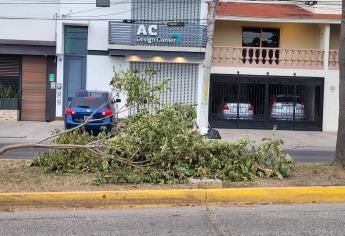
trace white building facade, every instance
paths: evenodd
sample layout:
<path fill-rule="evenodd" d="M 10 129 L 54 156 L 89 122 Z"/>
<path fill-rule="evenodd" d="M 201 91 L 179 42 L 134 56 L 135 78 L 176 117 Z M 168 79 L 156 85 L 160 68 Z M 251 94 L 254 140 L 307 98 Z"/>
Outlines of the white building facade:
<path fill-rule="evenodd" d="M 58 21 L 57 32 L 57 81 L 58 85 L 56 103 L 56 117 L 63 117 L 67 97 L 72 96 L 76 90 L 82 89 L 97 90 L 110 90 L 109 84 L 116 71 L 124 70 L 131 68 L 144 75 L 145 68 L 154 68 L 157 72 L 151 82 L 154 83 L 160 80 L 165 79 L 169 81 L 169 90 L 161 95 L 161 103 L 169 103 L 198 104 L 199 91 L 198 86 L 203 72 L 202 67 L 205 51 L 207 28 L 204 21 L 199 20 L 207 18 L 207 3 L 198 0 L 160 1 L 152 0 L 138 1 L 134 0 L 127 3 L 114 3 L 110 8 L 100 9 L 95 13 L 87 12 L 87 9 L 78 9 L 79 14 L 74 14 L 67 8 L 59 15 L 66 15 L 66 20 Z M 119 114 L 120 119 L 136 112 L 133 108 Z M 126 98 L 124 94 L 118 94 L 122 101 L 120 107 L 126 103 Z M 69 34 L 72 38 L 76 36 L 81 38 L 79 42 L 70 40 Z M 70 41 L 72 44 L 83 45 L 83 49 L 69 45 Z"/>

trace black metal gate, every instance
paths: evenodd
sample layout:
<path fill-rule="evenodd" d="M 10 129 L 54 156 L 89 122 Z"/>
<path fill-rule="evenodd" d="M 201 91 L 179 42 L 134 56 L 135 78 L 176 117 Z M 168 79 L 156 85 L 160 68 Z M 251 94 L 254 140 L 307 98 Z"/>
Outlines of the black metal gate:
<path fill-rule="evenodd" d="M 211 80 L 209 110 L 209 121 L 211 126 L 217 128 L 241 128 L 274 129 L 316 130 L 321 131 L 322 129 L 323 97 L 323 87 L 324 79 L 312 77 L 292 77 L 270 76 L 223 75 L 212 75 Z"/>

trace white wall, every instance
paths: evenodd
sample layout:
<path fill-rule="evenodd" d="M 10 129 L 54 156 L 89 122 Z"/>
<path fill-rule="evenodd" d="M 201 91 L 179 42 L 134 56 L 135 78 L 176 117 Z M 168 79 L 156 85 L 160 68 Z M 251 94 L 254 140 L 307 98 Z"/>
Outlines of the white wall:
<path fill-rule="evenodd" d="M 69 24 L 78 25 L 88 25 L 88 50 L 107 50 L 108 44 L 108 21 L 113 20 L 117 21 L 121 21 L 124 19 L 131 19 L 131 5 L 130 1 L 112 1 L 111 7 L 101 8 L 94 5 L 82 4 L 76 4 L 62 5 L 60 11 L 60 15 L 64 17 L 66 20 L 59 22 L 60 28 L 58 35 L 59 41 L 63 39 L 63 25 Z M 83 2 L 95 3 L 97 0 L 84 0 Z M 60 46 L 57 52 L 62 53 L 62 49 Z M 80 2 L 80 0 L 70 0 L 70 2 Z"/>
<path fill-rule="evenodd" d="M 115 19 L 129 19 L 131 15 L 130 10 L 131 6 L 130 1 L 115 1 L 111 7 L 107 8 L 100 8 L 95 6 L 95 0 L 85 0 L 81 1 L 92 4 L 71 4 L 61 5 L 58 15 L 66 20 L 58 20 L 56 32 L 56 52 L 58 57 L 57 70 L 57 82 L 63 84 L 63 66 L 64 44 L 64 25 L 71 25 L 88 26 L 88 50 L 100 50 L 104 51 L 108 49 L 108 20 Z M 108 56 L 87 56 L 87 73 L 86 77 L 87 85 L 87 89 L 110 90 L 108 85 L 113 75 L 113 67 L 122 63 L 122 65 L 124 69 L 128 66 L 127 62 L 120 63 L 121 60 L 112 58 Z M 57 104 L 56 109 L 56 116 L 62 116 L 63 112 L 62 104 Z M 67 2 L 74 2 L 79 3 L 81 0 L 70 0 Z"/>
<path fill-rule="evenodd" d="M 201 4 L 201 12 L 200 14 L 201 24 L 206 25 L 207 25 L 207 20 L 206 20 L 208 17 L 208 5 L 207 1 L 202 1 Z"/>
<path fill-rule="evenodd" d="M 335 70 L 329 70 L 331 71 L 327 71 L 325 75 L 324 90 L 323 123 L 323 131 L 334 132 L 338 130 L 339 107 L 339 71 Z"/>
<path fill-rule="evenodd" d="M 0 4 L 0 17 L 12 18 L 10 19 L 0 19 L 0 39 L 15 40 L 25 40 L 48 41 L 55 41 L 55 27 L 54 14 L 59 13 L 59 4 L 52 5 L 48 4 Z M 0 3 L 7 3 L 12 2 L 7 0 L 0 0 Z M 34 20 L 28 18 L 39 18 L 45 20 Z M 22 19 L 12 19 L 14 18 L 24 18 Z"/>
<path fill-rule="evenodd" d="M 63 60 L 63 56 L 59 55 L 58 57 L 57 55 L 57 69 L 56 78 L 57 82 L 56 101 L 56 117 L 62 117 L 63 115 L 63 75 L 63 64 L 64 64 Z M 61 86 L 60 88 L 58 87 Z"/>
<path fill-rule="evenodd" d="M 201 111 L 202 93 L 202 92 L 204 88 L 203 81 L 203 77 L 204 69 L 203 64 L 201 64 L 199 65 L 198 76 L 198 84 L 197 89 L 198 87 L 197 94 L 197 125 L 200 126 L 200 115 L 202 111 Z"/>
<path fill-rule="evenodd" d="M 114 71 L 118 71 L 125 70 L 129 68 L 129 63 L 125 59 L 121 57 L 101 56 L 88 55 L 87 60 L 87 78 L 86 89 L 92 90 L 111 91 L 110 82 L 114 75 Z M 120 94 L 119 97 L 121 99 L 121 103 L 118 104 L 119 108 L 125 106 L 126 101 L 126 97 L 124 94 Z M 128 117 L 128 110 L 127 112 L 123 112 L 119 114 L 119 118 Z"/>
<path fill-rule="evenodd" d="M 270 74 L 268 75 L 283 76 L 294 76 L 294 72 L 297 75 L 295 76 L 324 77 L 325 75 L 325 71 L 323 70 L 319 70 L 297 69 L 290 69 L 268 68 L 259 68 L 237 67 L 221 67 L 213 66 L 211 70 L 211 73 L 224 74 L 237 74 L 238 71 L 240 74 L 251 75 L 267 75 L 268 72 Z"/>

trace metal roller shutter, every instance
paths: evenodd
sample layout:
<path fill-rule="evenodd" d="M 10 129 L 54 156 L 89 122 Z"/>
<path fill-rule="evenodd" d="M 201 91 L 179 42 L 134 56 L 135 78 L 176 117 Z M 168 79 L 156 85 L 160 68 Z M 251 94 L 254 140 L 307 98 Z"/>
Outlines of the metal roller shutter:
<path fill-rule="evenodd" d="M 141 76 L 145 78 L 145 74 L 144 72 L 146 68 L 153 68 L 158 72 L 150 80 L 150 84 L 155 84 L 159 81 L 163 79 L 168 79 L 169 88 L 168 90 L 160 95 L 160 104 L 173 104 L 177 103 L 182 104 L 197 104 L 197 93 L 198 71 L 198 64 L 167 63 L 161 63 L 139 62 L 131 62 L 131 68 L 134 70 L 139 72 Z M 129 113 L 132 114 L 136 113 L 136 109 L 131 109 Z M 154 106 L 152 105 L 148 105 L 149 110 L 153 110 Z M 147 75 L 145 79 L 149 79 Z"/>
<path fill-rule="evenodd" d="M 21 58 L 16 56 L 1 56 L 0 54 L 0 83 L 14 83 L 18 85 L 19 85 L 20 78 L 21 62 Z"/>

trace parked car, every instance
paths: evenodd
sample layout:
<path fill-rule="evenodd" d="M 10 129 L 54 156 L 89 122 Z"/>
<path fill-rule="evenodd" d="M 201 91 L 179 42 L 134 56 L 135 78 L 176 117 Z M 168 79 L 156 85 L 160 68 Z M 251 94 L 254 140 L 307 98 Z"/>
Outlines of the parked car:
<path fill-rule="evenodd" d="M 295 120 L 304 120 L 305 118 L 304 105 L 302 100 L 300 97 L 291 95 L 279 95 L 275 97 L 274 97 L 272 102 L 271 117 L 272 119 L 281 120 L 293 120 L 294 112 L 294 103 L 295 105 Z"/>
<path fill-rule="evenodd" d="M 76 92 L 75 97 L 69 97 L 69 104 L 65 112 L 65 128 L 69 129 L 77 126 L 84 122 L 91 114 L 92 116 L 91 121 L 85 124 L 85 129 L 92 131 L 99 131 L 103 129 L 110 130 L 116 126 L 117 121 L 117 117 L 115 107 L 115 103 L 122 101 L 119 99 L 113 100 L 107 103 L 110 95 L 108 92 L 98 91 L 93 91 L 84 90 Z"/>
<path fill-rule="evenodd" d="M 254 113 L 254 106 L 250 103 L 247 101 L 243 100 L 238 102 L 232 101 L 228 101 L 223 104 L 222 111 L 223 117 L 226 119 L 237 119 L 237 117 L 240 119 L 249 119 L 249 120 L 253 119 Z M 238 117 L 237 115 L 238 112 Z"/>

